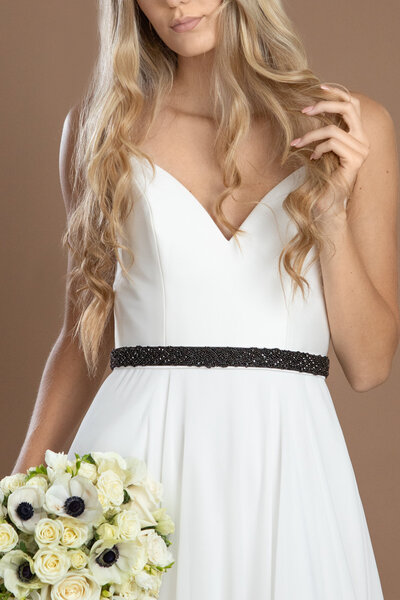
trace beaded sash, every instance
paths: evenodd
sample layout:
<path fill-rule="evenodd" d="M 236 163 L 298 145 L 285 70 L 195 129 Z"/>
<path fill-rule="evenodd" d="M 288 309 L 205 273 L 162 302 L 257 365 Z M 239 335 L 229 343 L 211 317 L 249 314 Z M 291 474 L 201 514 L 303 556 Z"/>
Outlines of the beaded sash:
<path fill-rule="evenodd" d="M 125 346 L 112 349 L 110 356 L 110 367 L 143 366 L 175 366 L 220 367 L 236 366 L 243 367 L 265 367 L 299 371 L 327 377 L 329 373 L 329 360 L 328 356 L 277 348 L 215 346 L 138 346 Z"/>

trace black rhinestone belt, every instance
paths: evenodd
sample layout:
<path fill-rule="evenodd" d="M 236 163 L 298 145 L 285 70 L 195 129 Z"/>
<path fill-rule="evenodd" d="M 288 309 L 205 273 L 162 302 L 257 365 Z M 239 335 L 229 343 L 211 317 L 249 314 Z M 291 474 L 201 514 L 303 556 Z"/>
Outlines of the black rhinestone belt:
<path fill-rule="evenodd" d="M 328 356 L 277 348 L 215 346 L 138 346 L 125 346 L 112 349 L 110 357 L 110 366 L 112 370 L 116 367 L 137 366 L 175 366 L 220 367 L 236 366 L 245 367 L 265 367 L 299 371 L 327 377 L 329 373 L 329 360 Z"/>

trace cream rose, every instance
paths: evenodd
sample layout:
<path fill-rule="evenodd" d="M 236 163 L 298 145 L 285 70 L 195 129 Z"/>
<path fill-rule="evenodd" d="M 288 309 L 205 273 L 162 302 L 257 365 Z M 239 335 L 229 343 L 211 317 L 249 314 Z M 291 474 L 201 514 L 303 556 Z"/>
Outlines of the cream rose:
<path fill-rule="evenodd" d="M 51 544 L 58 544 L 63 533 L 63 525 L 59 519 L 55 520 L 46 517 L 39 520 L 36 525 L 34 534 L 35 540 L 39 547 L 42 547 Z"/>
<path fill-rule="evenodd" d="M 136 600 L 140 597 L 141 589 L 135 581 L 134 575 L 127 580 L 121 584 L 111 584 L 110 591 L 114 597 L 121 598 L 128 600 Z"/>
<path fill-rule="evenodd" d="M 101 586 L 96 582 L 91 574 L 86 569 L 78 573 L 70 573 L 60 581 L 53 585 L 51 591 L 51 600 L 97 600 L 100 598 L 101 590 Z"/>
<path fill-rule="evenodd" d="M 75 569 L 81 569 L 87 566 L 88 562 L 88 558 L 86 554 L 82 550 L 78 549 L 74 550 L 68 550 L 68 554 L 70 558 L 71 564 L 71 566 Z"/>
<path fill-rule="evenodd" d="M 161 536 L 153 530 L 145 530 L 140 532 L 138 539 L 144 546 L 147 554 L 148 560 L 156 566 L 164 567 L 174 561 L 173 556 Z"/>
<path fill-rule="evenodd" d="M 0 552 L 4 553 L 10 551 L 18 542 L 18 534 L 14 527 L 8 523 L 0 523 Z"/>
<path fill-rule="evenodd" d="M 96 530 L 97 533 L 101 539 L 107 539 L 111 538 L 115 539 L 117 538 L 118 528 L 116 525 L 111 524 L 107 522 L 106 522 L 98 526 Z"/>
<path fill-rule="evenodd" d="M 156 531 L 162 535 L 167 535 L 174 532 L 175 528 L 175 525 L 170 516 L 166 513 L 166 509 L 164 507 L 157 510 L 152 513 L 154 517 L 157 521 Z"/>
<path fill-rule="evenodd" d="M 84 544 L 87 540 L 89 536 L 90 530 L 89 526 L 85 523 L 76 519 L 71 518 L 67 517 L 60 517 L 59 520 L 62 524 L 63 530 L 60 541 L 61 544 L 69 548 L 78 548 Z"/>
<path fill-rule="evenodd" d="M 53 584 L 61 580 L 66 574 L 71 564 L 70 557 L 65 549 L 57 547 L 50 547 L 46 548 L 41 548 L 33 555 L 35 572 L 41 581 L 45 583 Z"/>
<path fill-rule="evenodd" d="M 159 481 L 148 475 L 143 484 L 152 500 L 155 504 L 159 504 L 163 498 L 163 484 Z"/>
<path fill-rule="evenodd" d="M 87 478 L 93 483 L 95 483 L 97 479 L 97 469 L 95 464 L 89 463 L 85 461 L 82 461 L 79 467 L 78 474 Z"/>
<path fill-rule="evenodd" d="M 161 573 L 153 575 L 143 570 L 135 576 L 135 581 L 140 587 L 146 591 L 151 592 L 157 594 L 160 588 L 162 579 L 161 580 L 162 575 Z M 141 598 L 143 596 L 138 596 Z"/>
<path fill-rule="evenodd" d="M 11 475 L 7 475 L 0 480 L 0 486 L 2 490 L 5 495 L 17 489 L 17 488 L 25 485 L 27 476 L 26 473 L 16 473 Z"/>
<path fill-rule="evenodd" d="M 112 507 L 112 505 L 108 497 L 105 495 L 99 490 L 98 491 L 98 499 L 103 511 L 103 513 L 107 513 Z"/>
<path fill-rule="evenodd" d="M 97 480 L 97 484 L 96 485 L 100 493 L 104 495 L 109 501 L 112 505 L 117 506 L 121 505 L 124 499 L 124 492 L 123 483 L 120 477 L 113 470 L 109 469 L 100 474 Z"/>
<path fill-rule="evenodd" d="M 48 482 L 45 476 L 41 475 L 36 475 L 32 477 L 26 482 L 26 486 L 37 487 L 41 488 L 44 492 L 46 492 L 48 488 Z"/>
<path fill-rule="evenodd" d="M 116 514 L 114 522 L 117 527 L 117 534 L 118 538 L 126 540 L 131 540 L 136 538 L 141 529 L 141 524 L 139 516 L 137 512 L 133 510 L 124 510 Z"/>
<path fill-rule="evenodd" d="M 99 474 L 104 472 L 108 470 L 111 470 L 119 476 L 121 480 L 124 480 L 127 468 L 127 463 L 125 459 L 119 454 L 115 452 L 91 452 L 91 455 L 97 465 L 97 469 Z"/>

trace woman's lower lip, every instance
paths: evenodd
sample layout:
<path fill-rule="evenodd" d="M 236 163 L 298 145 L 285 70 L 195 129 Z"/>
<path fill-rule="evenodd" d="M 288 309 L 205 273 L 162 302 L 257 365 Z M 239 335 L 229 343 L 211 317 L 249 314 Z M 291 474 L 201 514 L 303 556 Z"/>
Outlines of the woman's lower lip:
<path fill-rule="evenodd" d="M 200 21 L 201 21 L 202 17 L 199 18 L 190 20 L 185 23 L 179 24 L 171 28 L 176 32 L 182 32 L 191 30 L 195 28 Z"/>

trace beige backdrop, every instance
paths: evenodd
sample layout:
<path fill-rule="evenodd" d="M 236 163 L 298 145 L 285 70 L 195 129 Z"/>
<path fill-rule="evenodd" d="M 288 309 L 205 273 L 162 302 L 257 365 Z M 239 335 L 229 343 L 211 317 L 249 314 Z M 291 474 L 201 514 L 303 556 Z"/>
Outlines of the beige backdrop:
<path fill-rule="evenodd" d="M 1 228 L 1 299 L 2 331 L 0 357 L 2 366 L 1 395 L 0 478 L 11 471 L 24 436 L 45 362 L 62 325 L 66 260 L 60 241 L 65 219 L 58 169 L 59 145 L 63 121 L 70 107 L 77 102 L 87 82 L 97 49 L 96 0 L 0 0 L 0 19 L 1 112 L 0 116 Z M 328 383 L 348 446 L 367 518 L 386 600 L 398 600 L 400 596 L 400 451 L 399 351 L 395 357 L 391 377 L 383 384 L 368 393 L 355 393 L 349 386 L 330 348 L 331 370 Z M 311 67 L 323 80 L 344 83 L 351 90 L 363 92 L 386 106 L 398 125 L 400 118 L 400 82 L 398 77 L 400 5 L 399 1 L 343 0 L 298 0 L 292 3 L 287 0 L 285 4 L 307 46 Z"/>

